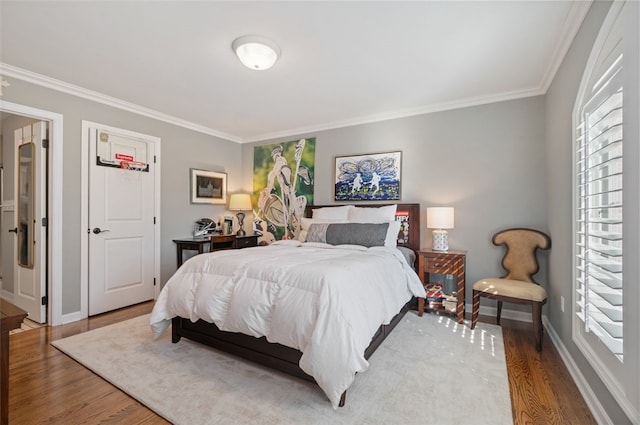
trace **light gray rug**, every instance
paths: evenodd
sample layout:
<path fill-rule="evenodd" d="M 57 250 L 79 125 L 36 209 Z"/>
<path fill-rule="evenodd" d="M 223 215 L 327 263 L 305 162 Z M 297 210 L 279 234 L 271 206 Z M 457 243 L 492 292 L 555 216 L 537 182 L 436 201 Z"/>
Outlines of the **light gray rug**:
<path fill-rule="evenodd" d="M 359 374 L 347 392 L 346 406 L 335 410 L 318 386 L 243 360 L 190 341 L 184 337 L 178 344 L 171 344 L 169 329 L 160 340 L 153 341 L 148 315 L 56 341 L 53 345 L 171 422 L 185 425 L 208 424 L 458 424 L 512 424 L 512 415 L 501 327 L 480 323 L 474 331 L 448 317 L 429 314 L 420 317 L 410 311 L 371 358 L 368 371 Z"/>

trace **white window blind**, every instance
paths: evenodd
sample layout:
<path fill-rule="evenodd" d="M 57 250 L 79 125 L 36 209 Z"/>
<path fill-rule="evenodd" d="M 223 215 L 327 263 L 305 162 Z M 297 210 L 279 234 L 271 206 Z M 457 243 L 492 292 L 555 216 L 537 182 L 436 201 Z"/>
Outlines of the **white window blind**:
<path fill-rule="evenodd" d="M 584 323 L 584 331 L 594 333 L 619 360 L 623 362 L 623 278 L 622 274 L 623 254 L 622 235 L 623 217 L 622 213 L 623 199 L 623 167 L 622 163 L 623 147 L 623 102 L 622 55 L 619 55 L 594 83 L 589 97 L 583 106 L 577 131 L 576 150 L 576 233 L 575 237 L 576 314 Z"/>

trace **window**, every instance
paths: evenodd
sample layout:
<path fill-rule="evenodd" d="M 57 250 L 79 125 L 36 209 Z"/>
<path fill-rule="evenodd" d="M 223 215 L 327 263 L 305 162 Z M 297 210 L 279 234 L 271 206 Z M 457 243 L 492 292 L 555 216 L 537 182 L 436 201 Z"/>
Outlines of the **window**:
<path fill-rule="evenodd" d="M 575 242 L 576 314 L 584 324 L 584 331 L 594 333 L 607 348 L 622 362 L 623 358 L 623 290 L 622 267 L 623 255 L 622 234 L 623 218 L 622 210 L 623 204 L 623 84 L 622 80 L 623 56 L 619 54 L 605 70 L 597 75 L 589 91 L 589 95 L 579 109 L 579 121 L 576 129 L 575 158 L 576 229 Z"/>

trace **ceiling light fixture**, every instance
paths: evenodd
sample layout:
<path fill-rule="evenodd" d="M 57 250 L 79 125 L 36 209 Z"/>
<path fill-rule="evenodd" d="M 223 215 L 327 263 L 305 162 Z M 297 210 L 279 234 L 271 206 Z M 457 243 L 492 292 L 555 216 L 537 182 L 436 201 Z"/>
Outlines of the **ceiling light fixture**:
<path fill-rule="evenodd" d="M 250 35 L 240 37 L 233 41 L 232 48 L 244 66 L 254 70 L 265 70 L 271 68 L 277 60 L 280 53 L 279 47 L 272 41 L 263 37 Z"/>

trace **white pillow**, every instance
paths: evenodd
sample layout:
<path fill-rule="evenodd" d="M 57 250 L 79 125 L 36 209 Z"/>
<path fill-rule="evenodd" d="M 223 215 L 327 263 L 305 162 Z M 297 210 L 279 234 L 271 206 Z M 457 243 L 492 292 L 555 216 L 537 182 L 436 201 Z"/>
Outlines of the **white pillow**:
<path fill-rule="evenodd" d="M 314 209 L 312 211 L 312 219 L 335 220 L 349 220 L 349 211 L 354 207 L 350 205 L 346 205 L 347 206 L 326 207 Z"/>
<path fill-rule="evenodd" d="M 402 222 L 394 220 L 389 222 L 389 224 L 385 240 L 384 247 L 397 247 L 398 236 Z"/>
<path fill-rule="evenodd" d="M 353 206 L 348 212 L 348 220 L 352 222 L 367 223 L 382 223 L 391 221 L 395 221 L 395 216 L 397 209 L 397 204 L 390 205 L 379 207 L 357 207 Z"/>
<path fill-rule="evenodd" d="M 309 218 L 303 217 L 301 220 L 301 230 L 296 239 L 301 242 L 305 242 L 307 237 L 307 233 L 310 226 L 315 223 L 315 224 L 322 223 L 328 224 L 333 223 L 348 223 L 348 220 L 326 219 Z"/>

